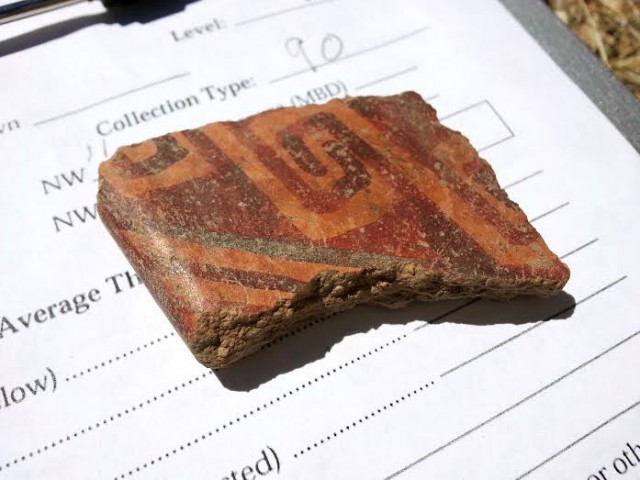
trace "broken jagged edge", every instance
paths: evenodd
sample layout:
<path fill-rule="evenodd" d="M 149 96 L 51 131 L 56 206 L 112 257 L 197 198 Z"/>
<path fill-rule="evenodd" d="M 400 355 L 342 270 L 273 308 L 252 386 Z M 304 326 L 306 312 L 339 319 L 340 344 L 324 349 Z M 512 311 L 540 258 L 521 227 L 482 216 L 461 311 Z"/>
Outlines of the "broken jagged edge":
<path fill-rule="evenodd" d="M 560 292 L 570 276 L 567 268 L 548 248 L 521 211 L 500 188 L 491 167 L 481 159 L 465 137 L 439 124 L 435 110 L 413 92 L 387 97 L 352 97 L 323 104 L 267 111 L 238 122 L 216 122 L 197 129 L 177 132 L 119 149 L 113 157 L 101 165 L 98 210 L 104 223 L 192 352 L 205 366 L 218 367 L 229 365 L 309 318 L 348 309 L 360 303 L 397 307 L 412 301 L 478 296 L 502 299 L 521 294 L 551 295 Z"/>

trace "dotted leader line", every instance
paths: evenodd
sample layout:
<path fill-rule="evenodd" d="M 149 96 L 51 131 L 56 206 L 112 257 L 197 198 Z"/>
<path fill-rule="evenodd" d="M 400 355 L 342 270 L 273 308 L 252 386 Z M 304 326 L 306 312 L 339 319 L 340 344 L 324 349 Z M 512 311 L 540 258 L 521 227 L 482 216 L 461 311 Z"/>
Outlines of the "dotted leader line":
<path fill-rule="evenodd" d="M 175 336 L 175 332 L 171 332 L 134 348 L 133 348 L 116 356 L 79 371 L 65 378 L 65 382 L 69 382 L 73 380 L 78 379 L 90 373 L 105 367 L 116 363 L 121 360 L 132 356 L 171 337 Z M 282 335 L 262 346 L 260 350 L 264 350 L 284 341 L 284 340 L 297 335 L 337 315 L 337 313 L 333 313 L 313 320 L 293 330 Z"/>
<path fill-rule="evenodd" d="M 304 382 L 263 403 L 208 431 L 195 437 L 191 440 L 176 447 L 149 461 L 115 477 L 116 480 L 125 478 L 152 466 L 197 444 L 217 434 L 225 431 L 229 428 L 267 409 L 283 400 L 292 396 L 344 369 L 349 367 L 360 361 L 405 339 L 408 334 L 403 334 L 383 344 L 353 358 L 317 376 L 310 380 Z M 420 387 L 421 390 L 426 387 Z"/>
<path fill-rule="evenodd" d="M 321 438 L 316 442 L 305 447 L 293 454 L 294 458 L 298 458 L 327 443 L 341 435 L 346 433 L 352 430 L 386 411 L 390 410 L 406 400 L 423 392 L 429 387 L 434 385 L 434 381 L 430 381 L 411 391 L 410 391 L 399 397 L 359 418 L 326 436 Z"/>
<path fill-rule="evenodd" d="M 156 345 L 169 338 L 175 336 L 175 332 L 171 332 L 148 342 L 135 348 L 129 350 L 109 359 L 77 372 L 65 378 L 66 383 L 84 376 L 85 375 L 110 365 L 116 363 L 122 359 L 124 359 L 134 355 L 152 346 Z"/>
<path fill-rule="evenodd" d="M 310 386 L 338 371 L 343 369 L 386 348 L 392 344 L 394 344 L 407 338 L 408 334 L 404 334 L 380 346 L 375 348 L 365 353 L 360 355 L 355 358 L 336 367 L 319 376 L 300 385 L 287 393 L 286 392 L 272 400 L 262 405 L 262 407 L 259 406 L 243 415 L 236 418 L 235 423 L 239 422 L 243 419 L 255 414 L 255 412 L 260 411 L 289 396 L 293 395 L 294 391 L 298 392 L 301 388 L 304 389 L 308 386 Z M 332 314 L 327 316 L 321 317 L 298 328 L 280 337 L 265 345 L 263 348 L 266 348 L 287 338 L 293 336 L 326 320 L 336 314 Z M 457 307 L 446 312 L 437 318 L 438 320 L 475 302 L 476 301 L 472 301 Z M 29 455 L 14 459 L 13 462 L 9 462 L 5 465 L 7 469 L 10 465 L 18 463 L 34 456 L 34 452 L 30 452 Z M 184 450 L 185 445 L 182 445 L 171 452 L 167 452 L 164 457 L 165 458 L 180 451 Z M 218 433 L 220 428 L 225 429 L 234 424 L 233 419 L 225 424 L 217 428 L 215 433 Z M 582 249 L 586 246 L 593 244 L 594 240 L 580 247 L 579 247 L 563 257 L 570 255 Z M 211 436 L 215 432 L 211 431 L 206 433 L 203 437 Z M 148 464 L 144 464 L 142 468 L 146 468 L 149 464 L 153 465 L 155 460 Z M 48 445 L 41 449 L 45 451 L 49 448 Z M 99 428 L 100 424 L 98 421 L 95 428 Z M 131 470 L 128 475 L 132 475 L 135 471 Z M 35 453 L 39 454 L 42 453 L 40 449 Z M 209 373 L 214 373 L 211 371 L 203 374 L 203 376 Z M 62 443 L 65 439 L 61 439 L 58 443 Z M 186 383 L 190 384 L 194 381 L 191 380 Z M 86 429 L 90 431 L 92 427 L 91 426 Z M 124 479 L 124 474 L 119 477 Z M 183 382 L 182 387 L 187 386 Z M 171 393 L 172 389 L 169 389 L 168 393 Z M 156 396 L 152 400 L 157 401 Z M 193 443 L 197 443 L 196 439 L 194 439 Z M 2 470 L 2 466 L 0 463 L 0 471 Z M 186 443 L 187 447 L 192 445 Z M 174 387 L 176 391 L 179 387 Z M 161 394 L 161 399 L 165 394 Z M 146 403 L 151 403 L 148 399 Z M 140 404 L 139 408 L 144 405 Z M 159 460 L 157 461 L 161 461 L 162 455 Z M 133 407 L 131 411 L 135 411 Z"/>
<path fill-rule="evenodd" d="M 291 331 L 284 334 L 265 344 L 261 347 L 261 351 L 267 349 L 283 341 L 288 338 L 295 336 L 306 330 L 326 321 L 327 320 L 337 315 L 339 313 L 333 313 L 315 319 L 300 326 Z"/>
<path fill-rule="evenodd" d="M 137 410 L 170 394 L 173 392 L 192 384 L 209 374 L 215 373 L 212 369 L 206 372 L 177 386 L 168 389 L 166 393 L 162 393 L 149 399 L 144 402 L 140 402 L 137 407 L 135 405 L 106 419 L 96 423 L 94 428 L 93 424 L 81 430 L 55 441 L 29 453 L 6 463 L 3 467 L 0 462 L 0 471 L 41 454 L 56 446 L 69 441 L 100 427 Z M 330 375 L 380 351 L 389 346 L 405 339 L 408 335 L 404 334 L 380 346 L 375 348 L 330 370 L 319 376 L 300 385 L 287 393 L 286 392 L 272 400 L 242 415 L 242 417 L 236 417 L 235 424 L 259 411 L 265 409 L 284 398 L 293 395 L 294 391 L 299 392 L 301 388 L 304 389 L 322 379 L 329 377 Z M 334 313 L 317 319 L 302 326 L 264 345 L 262 348 L 267 348 L 287 338 L 298 334 L 303 331 L 328 319 L 336 314 Z M 122 357 L 136 353 L 152 344 L 174 335 L 172 331 L 160 339 L 153 341 L 122 354 Z M 191 441 L 179 447 L 170 452 L 165 453 L 164 458 L 183 450 L 187 447 L 191 446 Z M 214 431 L 210 431 L 201 436 L 194 438 L 193 443 L 198 443 L 199 439 L 204 439 L 213 435 Z M 220 428 L 225 429 L 229 426 L 233 425 L 235 421 L 231 420 L 214 430 L 219 434 Z M 457 307 L 437 318 L 439 319 L 452 313 L 462 307 Z M 592 240 L 591 242 L 570 252 L 567 256 L 595 242 Z M 139 471 L 140 469 L 156 463 L 153 459 L 149 464 L 145 464 L 141 467 L 136 467 L 135 471 Z M 102 363 L 83 371 L 92 371 L 103 366 Z M 106 361 L 105 365 L 114 361 L 118 361 L 116 357 L 110 361 Z M 132 475 L 135 470 L 131 470 L 127 474 Z M 160 456 L 157 461 L 161 461 L 164 456 Z M 122 474 L 119 478 L 124 478 L 126 474 Z M 419 391 L 424 390 L 422 386 Z M 412 395 L 407 394 L 407 398 Z M 465 303 L 463 307 L 468 306 Z"/>
<path fill-rule="evenodd" d="M 295 459 L 330 441 L 362 424 L 387 410 L 392 408 L 404 401 L 422 392 L 430 386 L 434 385 L 435 381 L 430 381 L 381 407 L 333 432 L 293 454 Z M 474 299 L 464 303 L 425 323 L 424 326 L 437 322 L 450 315 L 479 301 L 479 299 Z M 595 243 L 598 239 L 594 239 L 564 255 L 560 258 L 565 258 Z M 393 342 L 402 340 L 408 337 L 407 333 L 393 340 Z M 620 279 L 614 282 L 614 285 L 622 280 Z M 605 289 L 611 286 L 609 284 Z M 373 351 L 368 352 L 370 355 Z"/>
<path fill-rule="evenodd" d="M 401 335 L 350 360 L 339 365 L 312 379 L 302 383 L 290 390 L 236 417 L 207 432 L 195 437 L 190 441 L 180 445 L 145 463 L 117 476 L 114 480 L 123 479 L 181 452 L 188 448 L 217 434 L 269 407 L 322 380 L 394 344 L 402 341 L 409 336 L 409 333 Z M 320 445 L 343 433 L 384 411 L 394 407 L 401 402 L 422 392 L 435 382 L 430 381 L 388 404 L 383 406 L 349 425 L 320 440 Z M 325 321 L 336 314 L 331 314 L 312 321 L 264 345 L 262 349 L 268 348 L 286 339 Z M 433 319 L 429 323 L 441 320 L 447 316 L 471 305 L 478 300 L 473 300 L 456 307 Z M 312 447 L 310 446 L 295 455 L 303 455 L 305 451 L 310 451 Z M 585 247 L 584 246 L 571 252 L 571 254 Z M 313 447 L 317 446 L 317 442 Z"/>
<path fill-rule="evenodd" d="M 214 434 L 224 430 L 287 398 L 340 371 L 406 338 L 406 333 L 387 342 L 333 368 L 264 403 L 235 418 L 230 420 L 204 435 L 195 438 L 191 441 L 178 447 L 171 452 L 167 452 L 157 460 L 153 460 L 148 463 L 128 472 L 128 476 L 149 466 L 183 450 Z M 0 471 L 40 455 L 62 444 L 68 443 L 73 440 L 122 418 L 153 403 L 165 398 L 177 391 L 198 382 L 214 372 L 212 369 L 193 378 L 181 383 L 128 408 L 87 426 L 31 451 L 26 454 L 0 465 Z M 119 478 L 124 478 L 124 474 Z"/>
<path fill-rule="evenodd" d="M 46 444 L 39 448 L 33 450 L 26 454 L 0 465 L 0 471 L 7 469 L 13 466 L 42 454 L 62 444 L 68 443 L 82 436 L 118 420 L 151 404 L 167 397 L 173 393 L 196 383 L 212 374 L 213 370 L 209 370 L 201 374 L 145 400 L 94 423 L 90 424 L 85 427 L 51 442 Z"/>

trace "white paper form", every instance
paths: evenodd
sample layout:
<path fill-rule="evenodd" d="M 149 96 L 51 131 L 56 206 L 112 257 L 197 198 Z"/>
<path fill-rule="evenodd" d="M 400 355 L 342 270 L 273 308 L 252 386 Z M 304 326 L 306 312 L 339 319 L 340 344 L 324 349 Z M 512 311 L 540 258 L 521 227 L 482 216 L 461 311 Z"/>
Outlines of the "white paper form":
<path fill-rule="evenodd" d="M 0 479 L 53 478 L 334 479 L 611 479 L 640 477 L 640 321 L 638 317 L 640 242 L 635 210 L 640 201 L 640 158 L 627 142 L 496 1 L 230 1 L 191 1 L 183 11 L 142 23 L 113 21 L 94 2 L 1 27 L 0 70 L 0 217 L 2 223 L 0 265 Z M 298 105 L 344 95 L 391 94 L 410 89 L 419 92 L 436 107 L 444 123 L 465 133 L 497 172 L 500 182 L 573 272 L 564 294 L 550 299 L 525 298 L 506 303 L 473 300 L 417 304 L 399 311 L 364 308 L 305 325 L 228 370 L 214 372 L 197 364 L 137 278 L 95 214 L 97 164 L 120 145 L 217 120 L 240 118 L 277 105 Z M 25 49 L 33 30 L 48 41 Z"/>

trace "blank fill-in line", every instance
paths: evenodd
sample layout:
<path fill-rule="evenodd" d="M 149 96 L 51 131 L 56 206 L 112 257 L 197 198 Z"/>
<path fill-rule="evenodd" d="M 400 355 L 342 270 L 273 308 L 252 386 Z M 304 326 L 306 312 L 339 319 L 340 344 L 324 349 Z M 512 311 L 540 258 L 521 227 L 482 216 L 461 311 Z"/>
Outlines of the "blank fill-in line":
<path fill-rule="evenodd" d="M 157 85 L 181 78 L 188 76 L 191 72 L 185 72 L 180 74 L 175 75 L 159 80 L 119 93 L 95 102 L 73 110 L 47 119 L 39 121 L 34 123 L 34 126 L 38 126 L 64 118 L 70 116 L 83 112 L 108 102 Z"/>
<path fill-rule="evenodd" d="M 639 400 L 597 426 L 576 440 L 549 457 L 515 479 L 516 480 L 520 480 L 528 476 L 550 462 L 577 445 L 593 434 L 639 406 L 640 406 L 640 400 Z"/>
<path fill-rule="evenodd" d="M 385 76 L 355 87 L 355 90 L 359 90 L 381 83 L 397 77 L 417 70 L 418 66 L 413 66 L 402 70 Z"/>
<path fill-rule="evenodd" d="M 319 0 L 312 3 L 310 2 L 306 4 L 296 6 L 272 12 L 237 22 L 235 26 L 241 26 L 261 21 L 267 19 L 286 14 L 295 11 L 335 1 L 336 0 Z"/>
<path fill-rule="evenodd" d="M 634 338 L 640 334 L 639 330 L 581 364 L 515 403 L 484 421 L 471 428 L 465 432 L 437 448 L 429 452 L 408 465 L 388 476 L 383 480 L 389 480 L 395 478 L 419 464 L 435 455 L 494 421 L 548 390 L 562 381 L 596 361 Z"/>
<path fill-rule="evenodd" d="M 595 238 L 590 241 L 574 249 L 560 257 L 562 259 L 574 254 L 583 249 L 595 243 L 600 239 L 596 238 Z"/>
<path fill-rule="evenodd" d="M 513 136 L 515 135 L 511 134 L 510 135 L 505 137 L 490 144 L 477 149 L 478 152 L 482 152 L 505 142 L 515 137 Z"/>
<path fill-rule="evenodd" d="M 565 202 L 529 220 L 530 223 L 541 219 L 551 214 L 556 212 L 570 204 L 570 202 Z"/>
<path fill-rule="evenodd" d="M 378 352 L 404 339 L 408 336 L 404 333 L 403 335 L 390 341 L 383 345 L 380 345 L 340 365 L 317 376 L 311 380 L 304 382 L 298 386 L 293 387 L 268 401 L 245 413 L 236 417 L 235 420 L 233 418 L 215 429 L 215 433 L 219 433 L 231 426 L 238 423 L 244 419 L 250 418 L 258 412 L 268 409 L 270 405 L 277 403 L 286 398 L 317 384 L 320 379 L 324 379 L 336 374 L 340 371 L 359 361 L 372 356 Z M 194 437 L 191 441 L 177 447 L 170 451 L 165 452 L 158 457 L 158 462 L 185 449 L 185 448 L 214 435 L 214 429 L 209 431 Z M 155 459 L 150 461 L 136 468 L 122 474 L 114 479 L 123 478 L 149 466 L 154 465 Z M 582 249 L 579 247 L 572 251 L 576 252 Z"/>
<path fill-rule="evenodd" d="M 442 378 L 478 360 L 488 354 L 495 351 L 500 348 L 544 325 L 550 320 L 557 316 L 562 314 L 593 298 L 623 281 L 628 277 L 625 275 L 585 297 L 577 302 L 573 302 L 569 305 L 557 311 L 526 329 L 506 339 L 463 362 L 448 370 L 441 374 Z"/>
<path fill-rule="evenodd" d="M 543 170 L 539 170 L 537 171 L 517 180 L 514 181 L 504 186 L 503 189 L 508 189 L 521 183 L 522 183 L 543 173 Z"/>
<path fill-rule="evenodd" d="M 333 60 L 324 62 L 313 66 L 317 70 L 322 67 L 355 57 L 393 44 L 419 34 L 427 30 L 428 26 L 426 26 L 410 32 L 406 34 L 399 36 L 378 44 L 354 52 L 337 58 Z M 291 73 L 269 80 L 269 84 L 275 83 L 312 71 L 308 66 L 307 68 L 295 71 Z"/>

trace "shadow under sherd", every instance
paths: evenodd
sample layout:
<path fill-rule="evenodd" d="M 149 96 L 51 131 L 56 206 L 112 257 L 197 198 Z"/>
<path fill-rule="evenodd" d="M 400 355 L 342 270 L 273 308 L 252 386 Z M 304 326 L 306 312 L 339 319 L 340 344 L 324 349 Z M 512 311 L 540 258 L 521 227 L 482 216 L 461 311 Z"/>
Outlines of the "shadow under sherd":
<path fill-rule="evenodd" d="M 464 300 L 414 303 L 405 308 L 394 310 L 365 306 L 357 307 L 353 310 L 308 322 L 295 330 L 275 340 L 256 353 L 228 367 L 214 372 L 224 387 L 235 391 L 250 391 L 278 376 L 294 370 L 324 357 L 333 346 L 349 336 L 366 332 L 386 324 L 405 324 L 418 321 L 417 329 L 441 323 L 453 323 L 483 326 L 502 324 L 525 324 L 570 318 L 577 304 L 571 295 L 563 292 L 557 296 L 545 298 L 529 297 L 520 297 L 510 301 Z"/>
<path fill-rule="evenodd" d="M 475 302 L 473 309 L 468 309 L 464 312 L 458 312 L 450 317 L 441 320 L 445 322 L 481 326 L 504 324 L 513 324 L 518 325 L 550 320 L 560 320 L 570 318 L 575 310 L 576 302 L 573 296 L 565 292 L 562 292 L 556 296 L 544 298 L 528 296 L 519 297 L 510 301 L 498 301 L 484 300 Z"/>
<path fill-rule="evenodd" d="M 92 15 L 81 16 L 36 29 L 0 42 L 0 57 L 19 52 L 63 37 L 88 27 L 99 24 L 124 26 L 134 23 L 146 24 L 170 15 L 184 11 L 187 5 L 200 0 L 156 0 L 139 2 L 125 7 L 115 7 L 103 13 Z"/>

